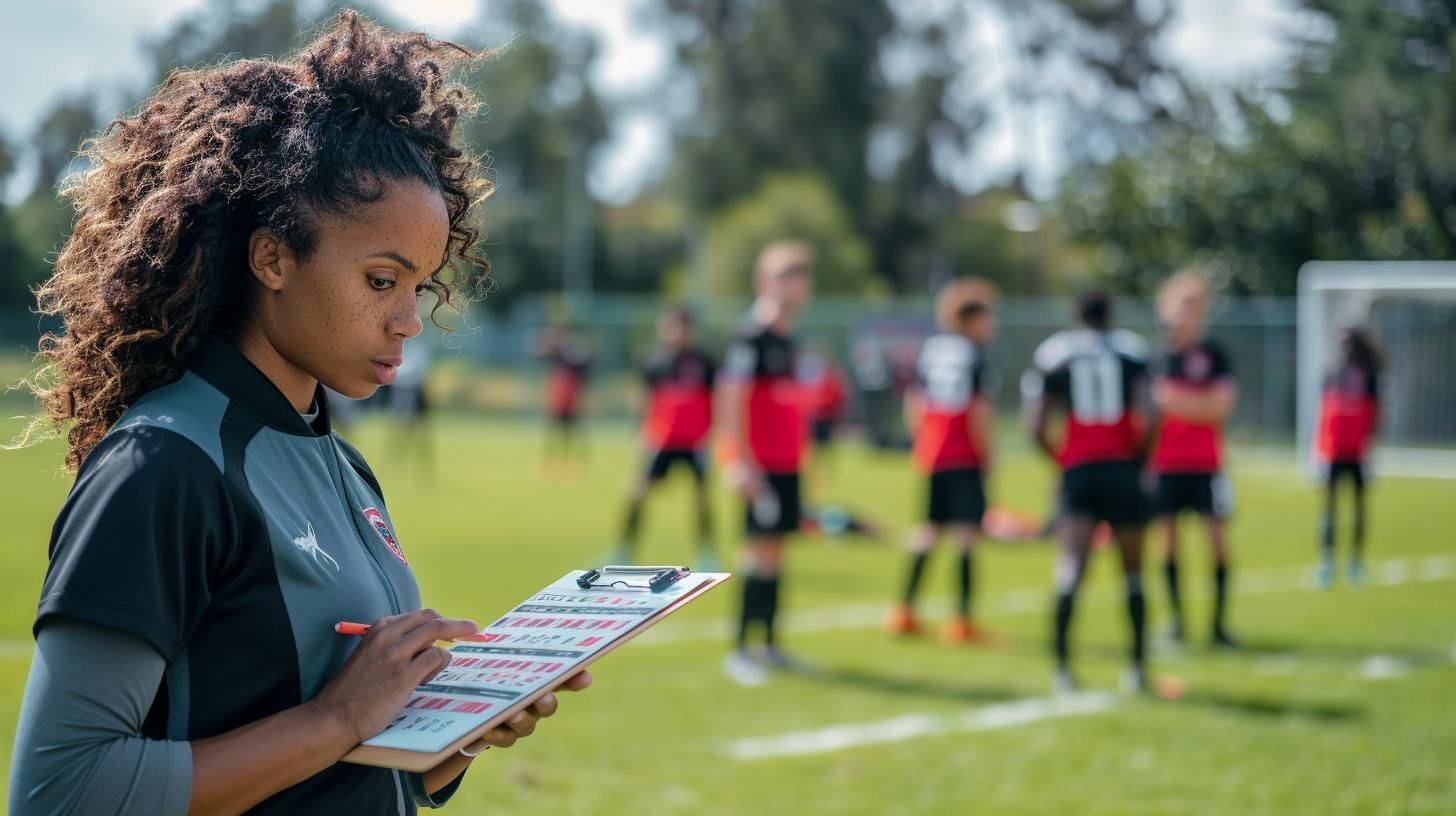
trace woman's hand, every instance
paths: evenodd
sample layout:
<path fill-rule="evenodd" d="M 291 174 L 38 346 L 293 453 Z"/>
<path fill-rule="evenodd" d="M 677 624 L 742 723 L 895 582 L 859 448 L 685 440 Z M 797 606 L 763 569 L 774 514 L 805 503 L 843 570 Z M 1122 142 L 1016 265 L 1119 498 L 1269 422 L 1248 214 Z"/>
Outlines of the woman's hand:
<path fill-rule="evenodd" d="M 559 706 L 556 694 L 548 692 L 532 704 L 501 725 L 484 734 L 480 740 L 464 748 L 465 754 L 473 754 L 490 747 L 509 748 L 519 740 L 532 734 L 539 720 L 553 715 Z M 558 686 L 556 690 L 580 691 L 588 687 L 592 681 L 591 675 L 585 670 L 572 676 Z"/>
<path fill-rule="evenodd" d="M 433 609 L 424 609 L 401 615 L 382 618 L 375 622 L 338 673 L 310 704 L 324 716 L 341 725 L 357 744 L 380 733 L 404 707 L 415 687 L 429 680 L 449 663 L 449 653 L 434 644 L 477 633 L 478 627 L 473 621 L 442 618 Z"/>

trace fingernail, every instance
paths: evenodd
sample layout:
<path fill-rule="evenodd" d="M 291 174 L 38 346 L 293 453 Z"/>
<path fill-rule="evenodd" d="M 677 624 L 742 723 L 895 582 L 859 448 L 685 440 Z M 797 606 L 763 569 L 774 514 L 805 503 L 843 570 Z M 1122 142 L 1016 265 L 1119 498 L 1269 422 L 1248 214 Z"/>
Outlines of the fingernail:
<path fill-rule="evenodd" d="M 553 693 L 548 693 L 538 700 L 538 705 L 552 706 L 556 704 L 556 699 Z"/>

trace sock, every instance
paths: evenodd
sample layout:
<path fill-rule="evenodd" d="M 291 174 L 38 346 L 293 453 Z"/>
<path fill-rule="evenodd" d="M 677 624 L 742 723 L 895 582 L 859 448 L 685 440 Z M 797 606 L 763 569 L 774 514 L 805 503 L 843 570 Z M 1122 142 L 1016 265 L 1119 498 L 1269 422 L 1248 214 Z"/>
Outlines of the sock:
<path fill-rule="evenodd" d="M 1225 632 L 1225 613 L 1227 596 L 1228 572 L 1228 565 L 1224 562 L 1218 562 L 1215 566 L 1214 572 L 1215 592 L 1215 600 L 1213 630 L 1216 635 Z"/>
<path fill-rule="evenodd" d="M 772 647 L 775 643 L 775 620 L 778 609 L 780 583 L 779 576 L 775 575 L 770 577 L 758 579 L 763 583 L 762 618 L 764 623 L 765 639 L 765 644 Z"/>
<path fill-rule="evenodd" d="M 1181 631 L 1183 622 L 1179 585 L 1179 569 L 1176 557 L 1170 556 L 1164 561 L 1163 570 L 1167 586 L 1171 613 L 1176 628 Z"/>
<path fill-rule="evenodd" d="M 1321 523 L 1321 536 L 1320 545 L 1322 561 L 1327 564 L 1333 563 L 1334 539 L 1334 521 L 1332 509 L 1327 509 Z"/>
<path fill-rule="evenodd" d="M 1363 506 L 1357 505 L 1354 517 L 1352 561 L 1359 564 L 1363 559 L 1365 532 L 1365 515 Z"/>
<path fill-rule="evenodd" d="M 964 552 L 960 554 L 958 565 L 958 612 L 963 617 L 969 617 L 972 583 L 972 557 L 970 552 Z"/>
<path fill-rule="evenodd" d="M 1055 618 L 1054 645 L 1058 668 L 1066 670 L 1069 658 L 1068 651 L 1068 634 L 1073 613 L 1075 596 L 1073 592 L 1067 591 L 1057 593 L 1055 601 Z"/>
<path fill-rule="evenodd" d="M 752 623 L 763 620 L 763 579 L 751 574 L 743 580 L 743 594 L 737 645 L 741 648 L 746 645 L 748 629 Z"/>
<path fill-rule="evenodd" d="M 929 555 L 929 551 L 922 551 L 913 553 L 903 599 L 907 606 L 913 603 L 918 590 Z"/>
<path fill-rule="evenodd" d="M 1142 585 L 1141 575 L 1128 575 L 1126 581 L 1127 607 L 1132 630 L 1132 639 L 1131 660 L 1136 665 L 1142 665 L 1145 653 L 1144 644 L 1145 618 L 1146 614 L 1145 601 Z"/>

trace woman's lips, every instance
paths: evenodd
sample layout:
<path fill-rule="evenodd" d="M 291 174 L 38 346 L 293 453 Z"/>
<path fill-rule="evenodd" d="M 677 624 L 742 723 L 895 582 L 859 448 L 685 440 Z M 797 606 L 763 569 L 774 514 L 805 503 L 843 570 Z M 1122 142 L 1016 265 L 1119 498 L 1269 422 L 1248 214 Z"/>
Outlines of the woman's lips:
<path fill-rule="evenodd" d="M 397 374 L 397 366 L 377 361 L 372 361 L 374 367 L 376 378 L 380 384 L 385 386 L 392 385 L 395 381 Z"/>

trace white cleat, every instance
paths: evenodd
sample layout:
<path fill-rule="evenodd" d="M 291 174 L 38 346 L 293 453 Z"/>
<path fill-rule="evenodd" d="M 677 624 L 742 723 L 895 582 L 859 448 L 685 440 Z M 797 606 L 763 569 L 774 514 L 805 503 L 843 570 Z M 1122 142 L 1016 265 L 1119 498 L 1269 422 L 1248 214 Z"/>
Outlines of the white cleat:
<path fill-rule="evenodd" d="M 725 656 L 723 663 L 723 671 L 728 678 L 740 686 L 747 688 L 761 687 L 768 682 L 768 674 L 764 666 L 756 660 L 744 650 L 737 649 Z"/>
<path fill-rule="evenodd" d="M 1063 697 L 1073 695 L 1080 691 L 1079 685 L 1069 670 L 1065 668 L 1057 668 L 1053 674 L 1051 684 L 1051 691 L 1054 697 Z"/>

